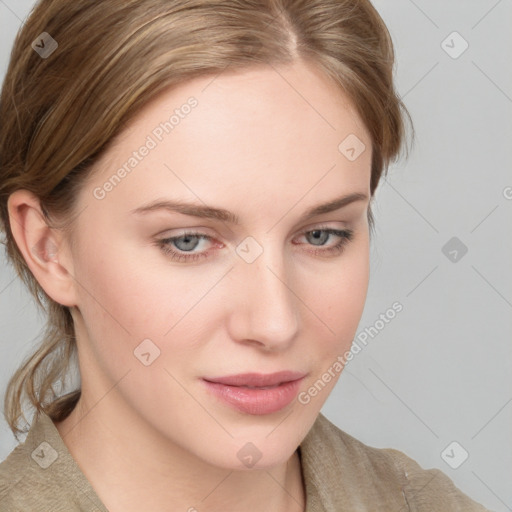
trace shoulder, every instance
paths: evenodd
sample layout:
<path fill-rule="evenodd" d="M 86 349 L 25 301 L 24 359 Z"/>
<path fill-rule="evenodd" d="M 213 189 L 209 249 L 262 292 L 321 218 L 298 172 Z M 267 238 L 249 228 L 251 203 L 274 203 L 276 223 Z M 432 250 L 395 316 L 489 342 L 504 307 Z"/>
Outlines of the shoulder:
<path fill-rule="evenodd" d="M 29 511 L 34 512 L 50 510 L 54 511 L 75 510 L 71 508 L 62 508 L 66 501 L 65 497 L 66 493 L 65 489 L 61 487 L 62 483 L 53 471 L 49 471 L 44 467 L 55 455 L 49 446 L 44 445 L 31 452 L 25 442 L 18 445 L 0 465 L 0 511 L 5 512 L 16 512 Z M 39 456 L 40 464 L 35 460 Z"/>
<path fill-rule="evenodd" d="M 67 450 L 56 428 L 48 416 L 41 414 L 35 418 L 25 440 L 17 446 L 0 465 L 0 512 L 49 512 L 65 512 L 106 511 L 86 479 Z"/>
<path fill-rule="evenodd" d="M 17 446 L 0 465 L 0 510 L 3 512 L 19 512 L 23 510 L 42 510 L 37 502 L 38 498 L 45 495 L 45 489 L 49 485 L 42 476 L 32 465 L 35 463 L 27 452 L 25 444 L 23 443 Z"/>
<path fill-rule="evenodd" d="M 377 448 L 368 446 L 340 429 L 320 413 L 318 418 L 301 445 L 301 452 L 306 459 L 308 477 L 317 482 L 320 498 L 324 490 L 324 499 L 330 499 L 334 492 L 337 506 L 353 507 L 358 510 L 370 510 L 378 506 L 380 510 L 397 508 L 404 511 L 427 512 L 439 512 L 448 510 L 456 512 L 488 512 L 488 510 L 462 493 L 444 473 L 438 469 L 425 469 L 401 451 L 389 448 Z M 321 482 L 330 482 L 329 486 Z"/>
<path fill-rule="evenodd" d="M 23 480 L 25 471 L 24 470 L 25 462 L 23 454 L 19 444 L 8 456 L 5 460 L 0 463 L 0 510 L 7 512 L 11 512 L 16 510 L 13 500 L 13 496 L 16 492 L 19 481 Z"/>

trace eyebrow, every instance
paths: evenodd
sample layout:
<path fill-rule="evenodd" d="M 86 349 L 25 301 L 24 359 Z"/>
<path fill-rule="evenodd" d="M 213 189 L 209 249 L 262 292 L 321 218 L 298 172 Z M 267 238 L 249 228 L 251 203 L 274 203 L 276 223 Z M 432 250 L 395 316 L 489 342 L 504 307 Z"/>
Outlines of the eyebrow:
<path fill-rule="evenodd" d="M 235 225 L 239 225 L 239 216 L 228 210 L 220 208 L 181 201 L 175 201 L 159 199 L 134 209 L 129 213 L 141 215 L 156 211 L 162 210 L 202 218 L 214 219 L 230 223 Z M 300 218 L 299 222 L 305 221 L 313 217 L 338 210 L 348 205 L 357 201 L 364 201 L 368 199 L 367 195 L 363 193 L 352 193 L 331 200 L 308 209 Z"/>

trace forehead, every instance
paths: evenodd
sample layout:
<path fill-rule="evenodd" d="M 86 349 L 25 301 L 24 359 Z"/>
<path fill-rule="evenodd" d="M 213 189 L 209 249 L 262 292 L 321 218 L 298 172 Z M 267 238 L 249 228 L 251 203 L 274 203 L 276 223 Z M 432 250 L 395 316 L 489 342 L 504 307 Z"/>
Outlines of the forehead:
<path fill-rule="evenodd" d="M 308 205 L 350 192 L 369 192 L 371 160 L 371 139 L 354 107 L 341 90 L 315 67 L 301 62 L 279 67 L 267 65 L 238 71 L 228 70 L 218 75 L 205 76 L 185 82 L 159 95 L 141 110 L 98 163 L 97 170 L 88 186 L 88 199 L 101 209 L 133 209 L 143 203 L 163 196 L 212 203 L 239 211 L 242 219 L 244 210 L 251 215 L 268 211 L 274 214 L 301 201 L 301 211 L 307 209 Z M 94 199 L 93 189 L 109 189 L 101 201 Z M 347 158 L 347 142 L 356 149 L 357 158 Z"/>

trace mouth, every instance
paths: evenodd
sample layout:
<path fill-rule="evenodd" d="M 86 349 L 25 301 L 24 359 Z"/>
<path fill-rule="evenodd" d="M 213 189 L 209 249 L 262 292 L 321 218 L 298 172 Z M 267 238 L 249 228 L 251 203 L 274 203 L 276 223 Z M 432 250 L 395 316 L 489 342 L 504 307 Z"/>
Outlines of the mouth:
<path fill-rule="evenodd" d="M 204 378 L 205 381 L 231 386 L 253 388 L 270 388 L 278 386 L 282 384 L 300 379 L 306 375 L 305 373 L 286 370 L 270 374 L 249 373 L 239 374 L 228 376 L 212 378 Z"/>
<path fill-rule="evenodd" d="M 306 374 L 299 372 L 285 371 L 272 374 L 249 373 L 215 378 L 201 378 L 209 393 L 215 396 L 224 403 L 244 413 L 255 415 L 271 414 L 284 408 L 293 401 Z"/>

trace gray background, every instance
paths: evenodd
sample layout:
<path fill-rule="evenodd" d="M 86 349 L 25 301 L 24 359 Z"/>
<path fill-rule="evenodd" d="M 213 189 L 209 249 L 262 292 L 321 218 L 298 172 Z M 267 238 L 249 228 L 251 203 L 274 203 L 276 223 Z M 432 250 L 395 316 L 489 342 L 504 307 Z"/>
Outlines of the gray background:
<path fill-rule="evenodd" d="M 417 133 L 416 143 L 408 161 L 403 160 L 392 166 L 387 179 L 378 188 L 374 205 L 377 228 L 371 251 L 372 265 L 367 304 L 357 333 L 375 327 L 360 353 L 348 364 L 322 412 L 339 427 L 371 446 L 399 448 L 425 468 L 437 467 L 446 473 L 462 491 L 494 511 L 512 510 L 512 357 L 511 353 L 512 311 L 512 239 L 511 235 L 512 183 L 512 131 L 511 0 L 377 0 L 373 2 L 386 22 L 394 40 L 397 56 L 396 78 L 399 91 L 411 113 Z M 24 288 L 0 253 L 0 397 L 2 401 L 7 380 L 34 343 L 44 322 Z M 0 78 L 4 75 L 14 37 L 34 2 L 26 0 L 0 0 Z M 0 459 L 4 459 L 16 444 L 2 416 L 0 420 Z M 382 328 L 377 321 L 398 300 L 404 309 Z M 443 252 L 442 248 L 454 236 L 456 245 Z M 465 450 L 470 456 L 456 469 L 451 468 L 461 461 Z M 455 440 L 458 445 L 443 452 Z M 470 45 L 461 55 L 465 40 Z M 462 256 L 461 245 L 468 247 Z"/>

